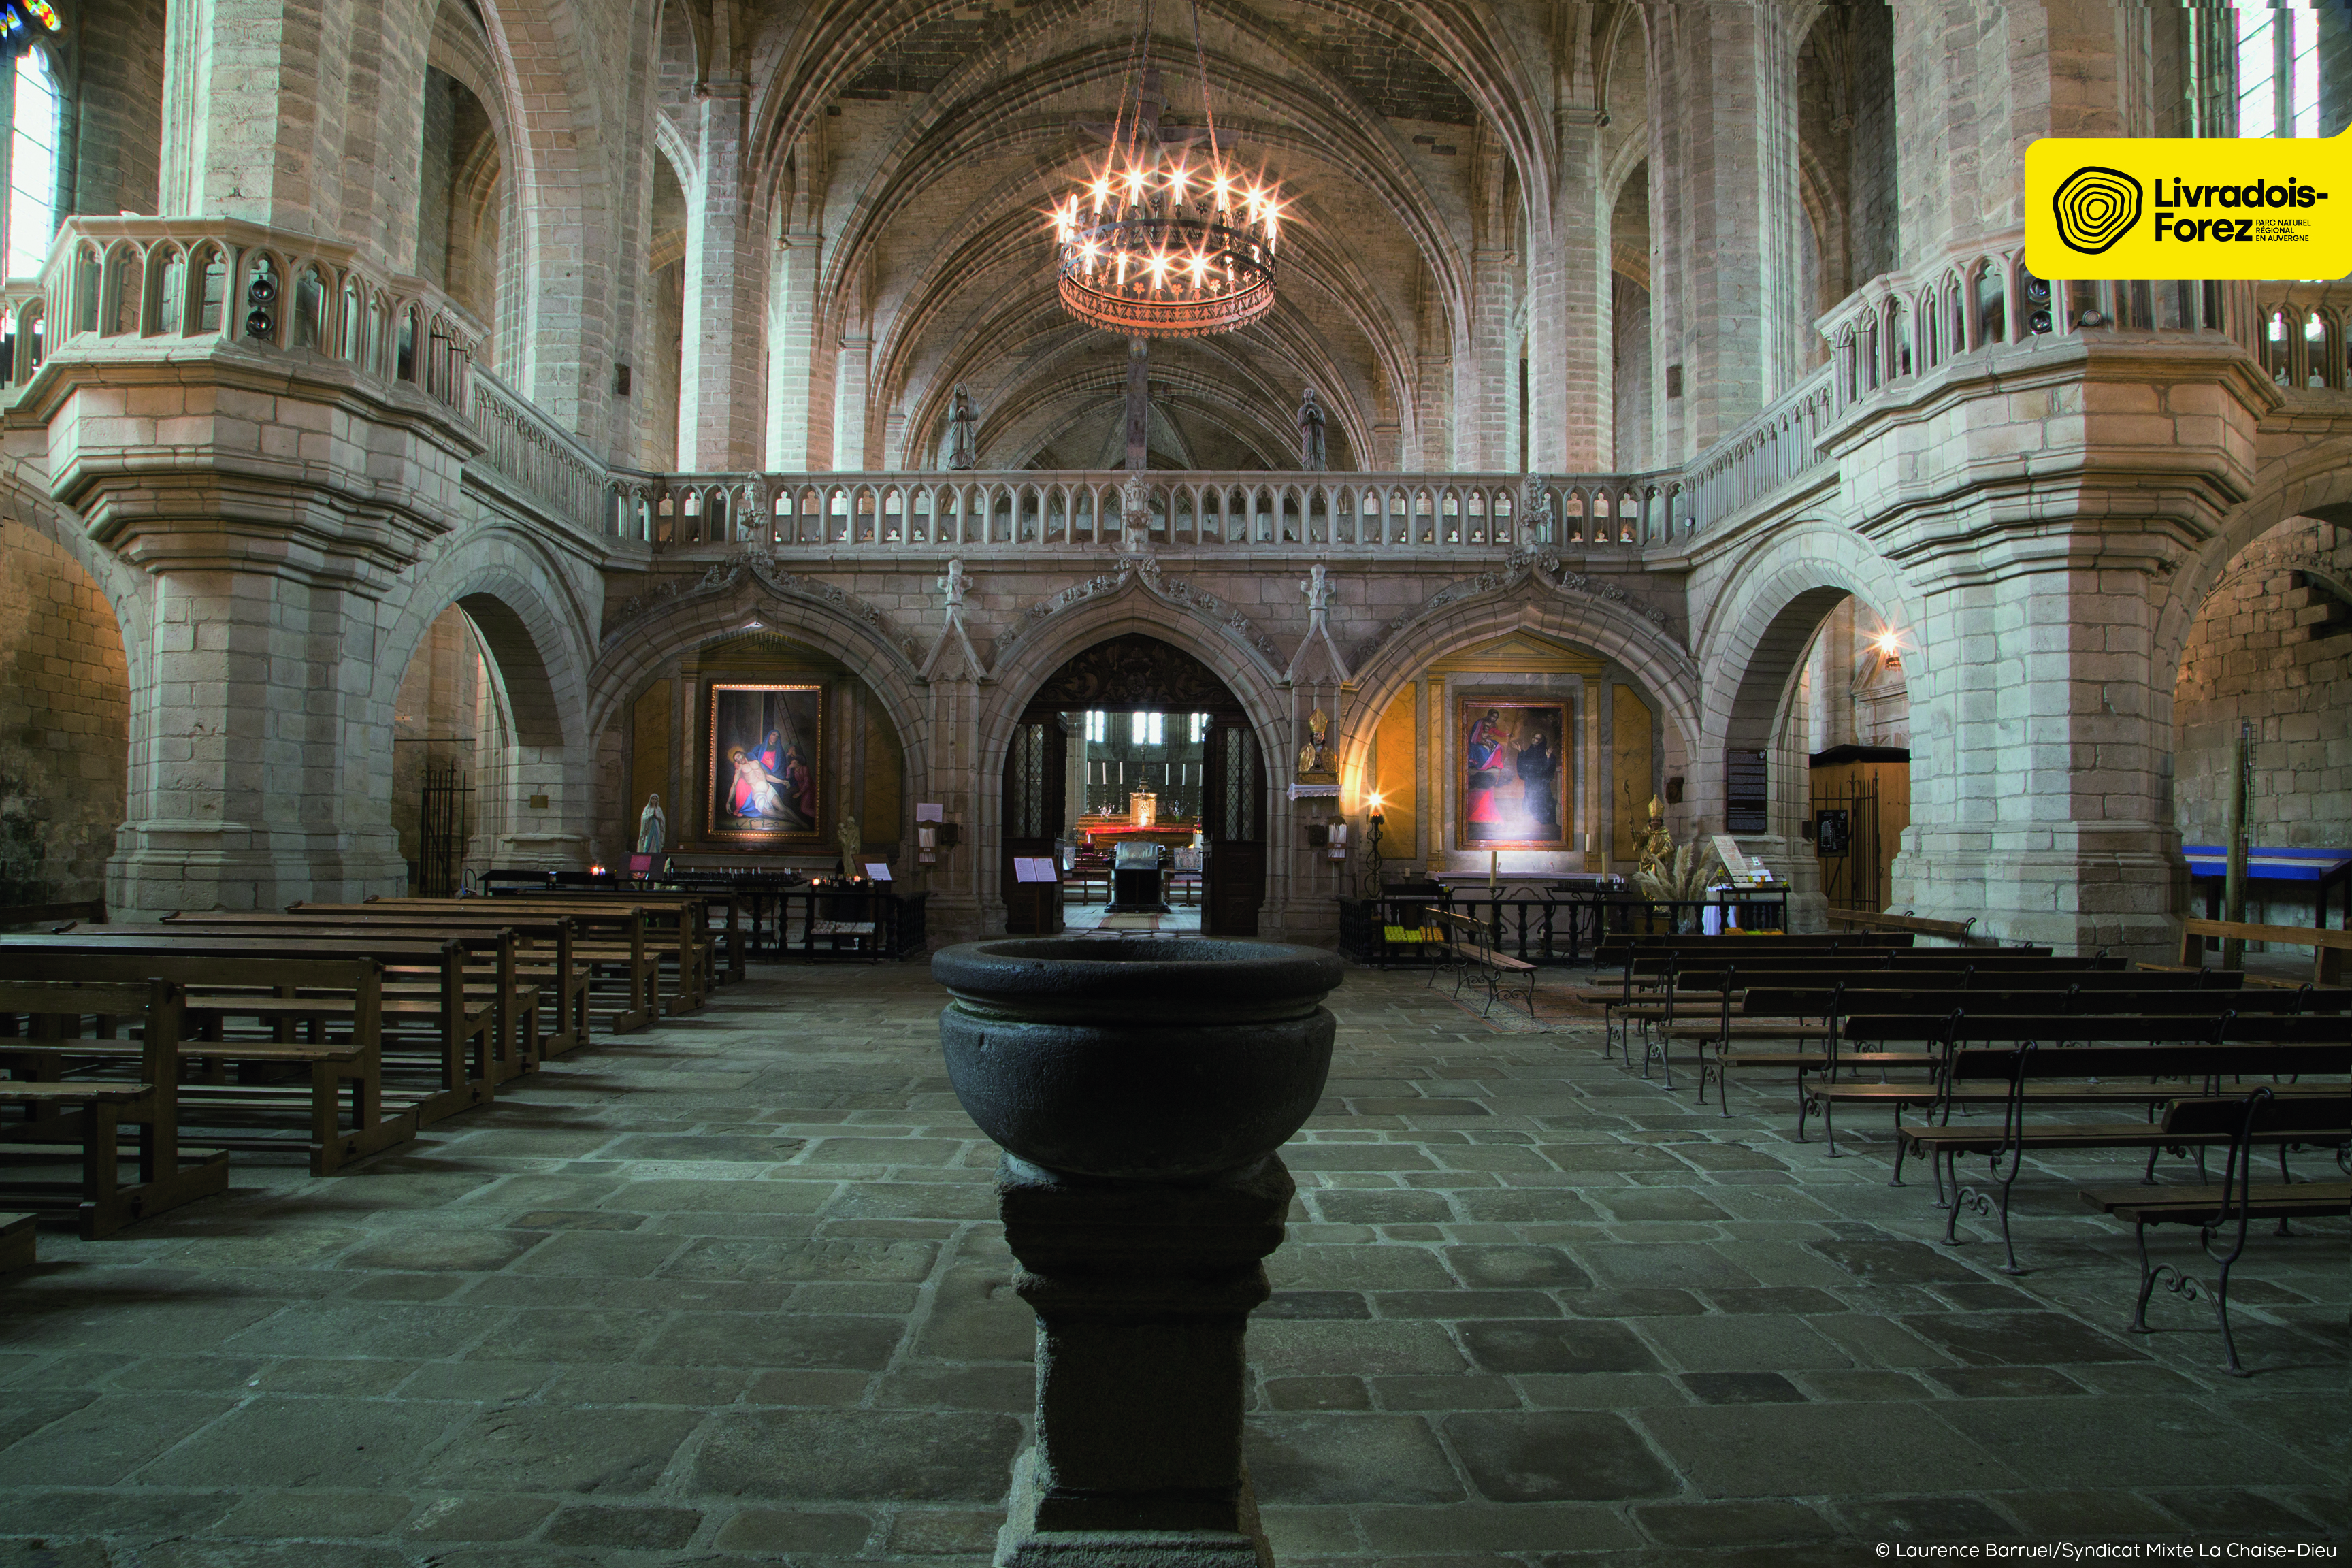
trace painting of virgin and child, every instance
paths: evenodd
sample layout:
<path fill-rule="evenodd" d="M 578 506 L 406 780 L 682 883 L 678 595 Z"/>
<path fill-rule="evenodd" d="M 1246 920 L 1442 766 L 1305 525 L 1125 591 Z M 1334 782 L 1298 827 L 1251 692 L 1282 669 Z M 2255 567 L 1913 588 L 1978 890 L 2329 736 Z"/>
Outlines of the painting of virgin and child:
<path fill-rule="evenodd" d="M 1567 711 L 1565 703 L 1465 700 L 1459 709 L 1458 726 L 1461 761 L 1459 847 L 1465 848 L 1559 849 L 1567 847 L 1565 784 Z"/>
<path fill-rule="evenodd" d="M 817 686 L 713 684 L 709 692 L 709 795 L 708 818 L 713 835 L 739 837 L 817 837 L 820 821 L 819 776 L 823 689 Z"/>

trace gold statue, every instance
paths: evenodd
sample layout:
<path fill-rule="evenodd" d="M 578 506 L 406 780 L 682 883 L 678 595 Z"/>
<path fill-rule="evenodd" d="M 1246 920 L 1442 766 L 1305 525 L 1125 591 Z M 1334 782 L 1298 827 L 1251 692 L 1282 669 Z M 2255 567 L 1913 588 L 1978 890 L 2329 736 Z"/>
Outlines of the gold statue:
<path fill-rule="evenodd" d="M 860 863 L 863 847 L 862 828 L 855 815 L 845 815 L 840 819 L 836 831 L 836 842 L 840 850 L 844 876 L 854 877 L 863 875 L 863 868 Z"/>
<path fill-rule="evenodd" d="M 1657 872 L 1671 863 L 1675 850 L 1675 841 L 1665 826 L 1664 803 L 1654 795 L 1648 805 L 1648 819 L 1645 830 L 1637 829 L 1636 839 L 1637 874 Z"/>
<path fill-rule="evenodd" d="M 1337 783 L 1337 776 L 1330 759 L 1328 742 L 1328 716 L 1318 706 L 1307 720 L 1308 739 L 1298 753 L 1297 780 L 1301 783 Z"/>

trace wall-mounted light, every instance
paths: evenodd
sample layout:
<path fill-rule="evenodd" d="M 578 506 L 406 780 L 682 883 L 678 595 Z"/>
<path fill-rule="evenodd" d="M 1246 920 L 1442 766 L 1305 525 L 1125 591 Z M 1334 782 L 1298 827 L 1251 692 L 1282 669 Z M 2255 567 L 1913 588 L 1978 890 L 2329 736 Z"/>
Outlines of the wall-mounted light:
<path fill-rule="evenodd" d="M 1893 627 L 1886 627 L 1878 632 L 1873 639 L 1873 647 L 1879 656 L 1885 658 L 1899 658 L 1901 648 L 1901 635 Z"/>

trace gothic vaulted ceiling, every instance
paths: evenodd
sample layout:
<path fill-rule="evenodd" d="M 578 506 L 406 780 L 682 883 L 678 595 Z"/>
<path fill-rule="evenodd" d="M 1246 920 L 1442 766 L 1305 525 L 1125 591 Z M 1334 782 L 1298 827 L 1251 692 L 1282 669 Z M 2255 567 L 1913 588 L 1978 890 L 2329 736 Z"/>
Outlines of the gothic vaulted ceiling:
<path fill-rule="evenodd" d="M 751 143 L 746 161 L 774 233 L 815 236 L 815 342 L 870 341 L 872 407 L 895 415 L 893 457 L 917 468 L 933 463 L 952 388 L 968 385 L 979 407 L 984 466 L 1097 467 L 1123 453 L 1124 342 L 1066 319 L 1053 293 L 1047 205 L 1104 148 L 1082 125 L 1113 119 L 1143 7 L 1114 0 L 954 5 L 929 0 L 830 0 L 760 11 L 735 48 L 688 0 L 694 61 L 676 58 L 683 29 L 665 19 L 664 98 L 688 148 L 690 83 L 730 68 L 710 60 L 714 31 L 749 84 Z M 1538 152 L 1523 64 L 1454 5 L 1321 0 L 1204 0 L 1198 14 L 1214 115 L 1246 163 L 1280 180 L 1289 205 L 1279 304 L 1257 324 L 1222 338 L 1153 344 L 1153 463 L 1210 468 L 1287 464 L 1301 388 L 1315 384 L 1328 411 L 1333 468 L 1411 443 L 1412 383 L 1422 356 L 1443 355 L 1465 316 L 1473 250 L 1514 241 L 1477 231 L 1482 193 Z M 1191 7 L 1155 0 L 1150 47 L 1165 71 L 1169 122 L 1195 127 L 1204 115 Z"/>

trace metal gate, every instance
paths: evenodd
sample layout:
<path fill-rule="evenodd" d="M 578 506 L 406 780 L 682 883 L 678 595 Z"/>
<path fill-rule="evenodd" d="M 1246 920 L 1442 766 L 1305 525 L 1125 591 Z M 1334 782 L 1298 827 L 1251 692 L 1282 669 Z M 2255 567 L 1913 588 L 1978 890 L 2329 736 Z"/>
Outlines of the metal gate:
<path fill-rule="evenodd" d="M 1879 786 L 1875 777 L 1834 783 L 1816 782 L 1812 793 L 1815 844 L 1826 902 L 1833 909 L 1878 912 L 1885 907 L 1887 860 L 1880 835 Z"/>
<path fill-rule="evenodd" d="M 426 763 L 421 796 L 418 891 L 424 897 L 455 897 L 462 885 L 464 855 L 471 830 L 473 788 L 466 771 L 451 762 Z"/>

